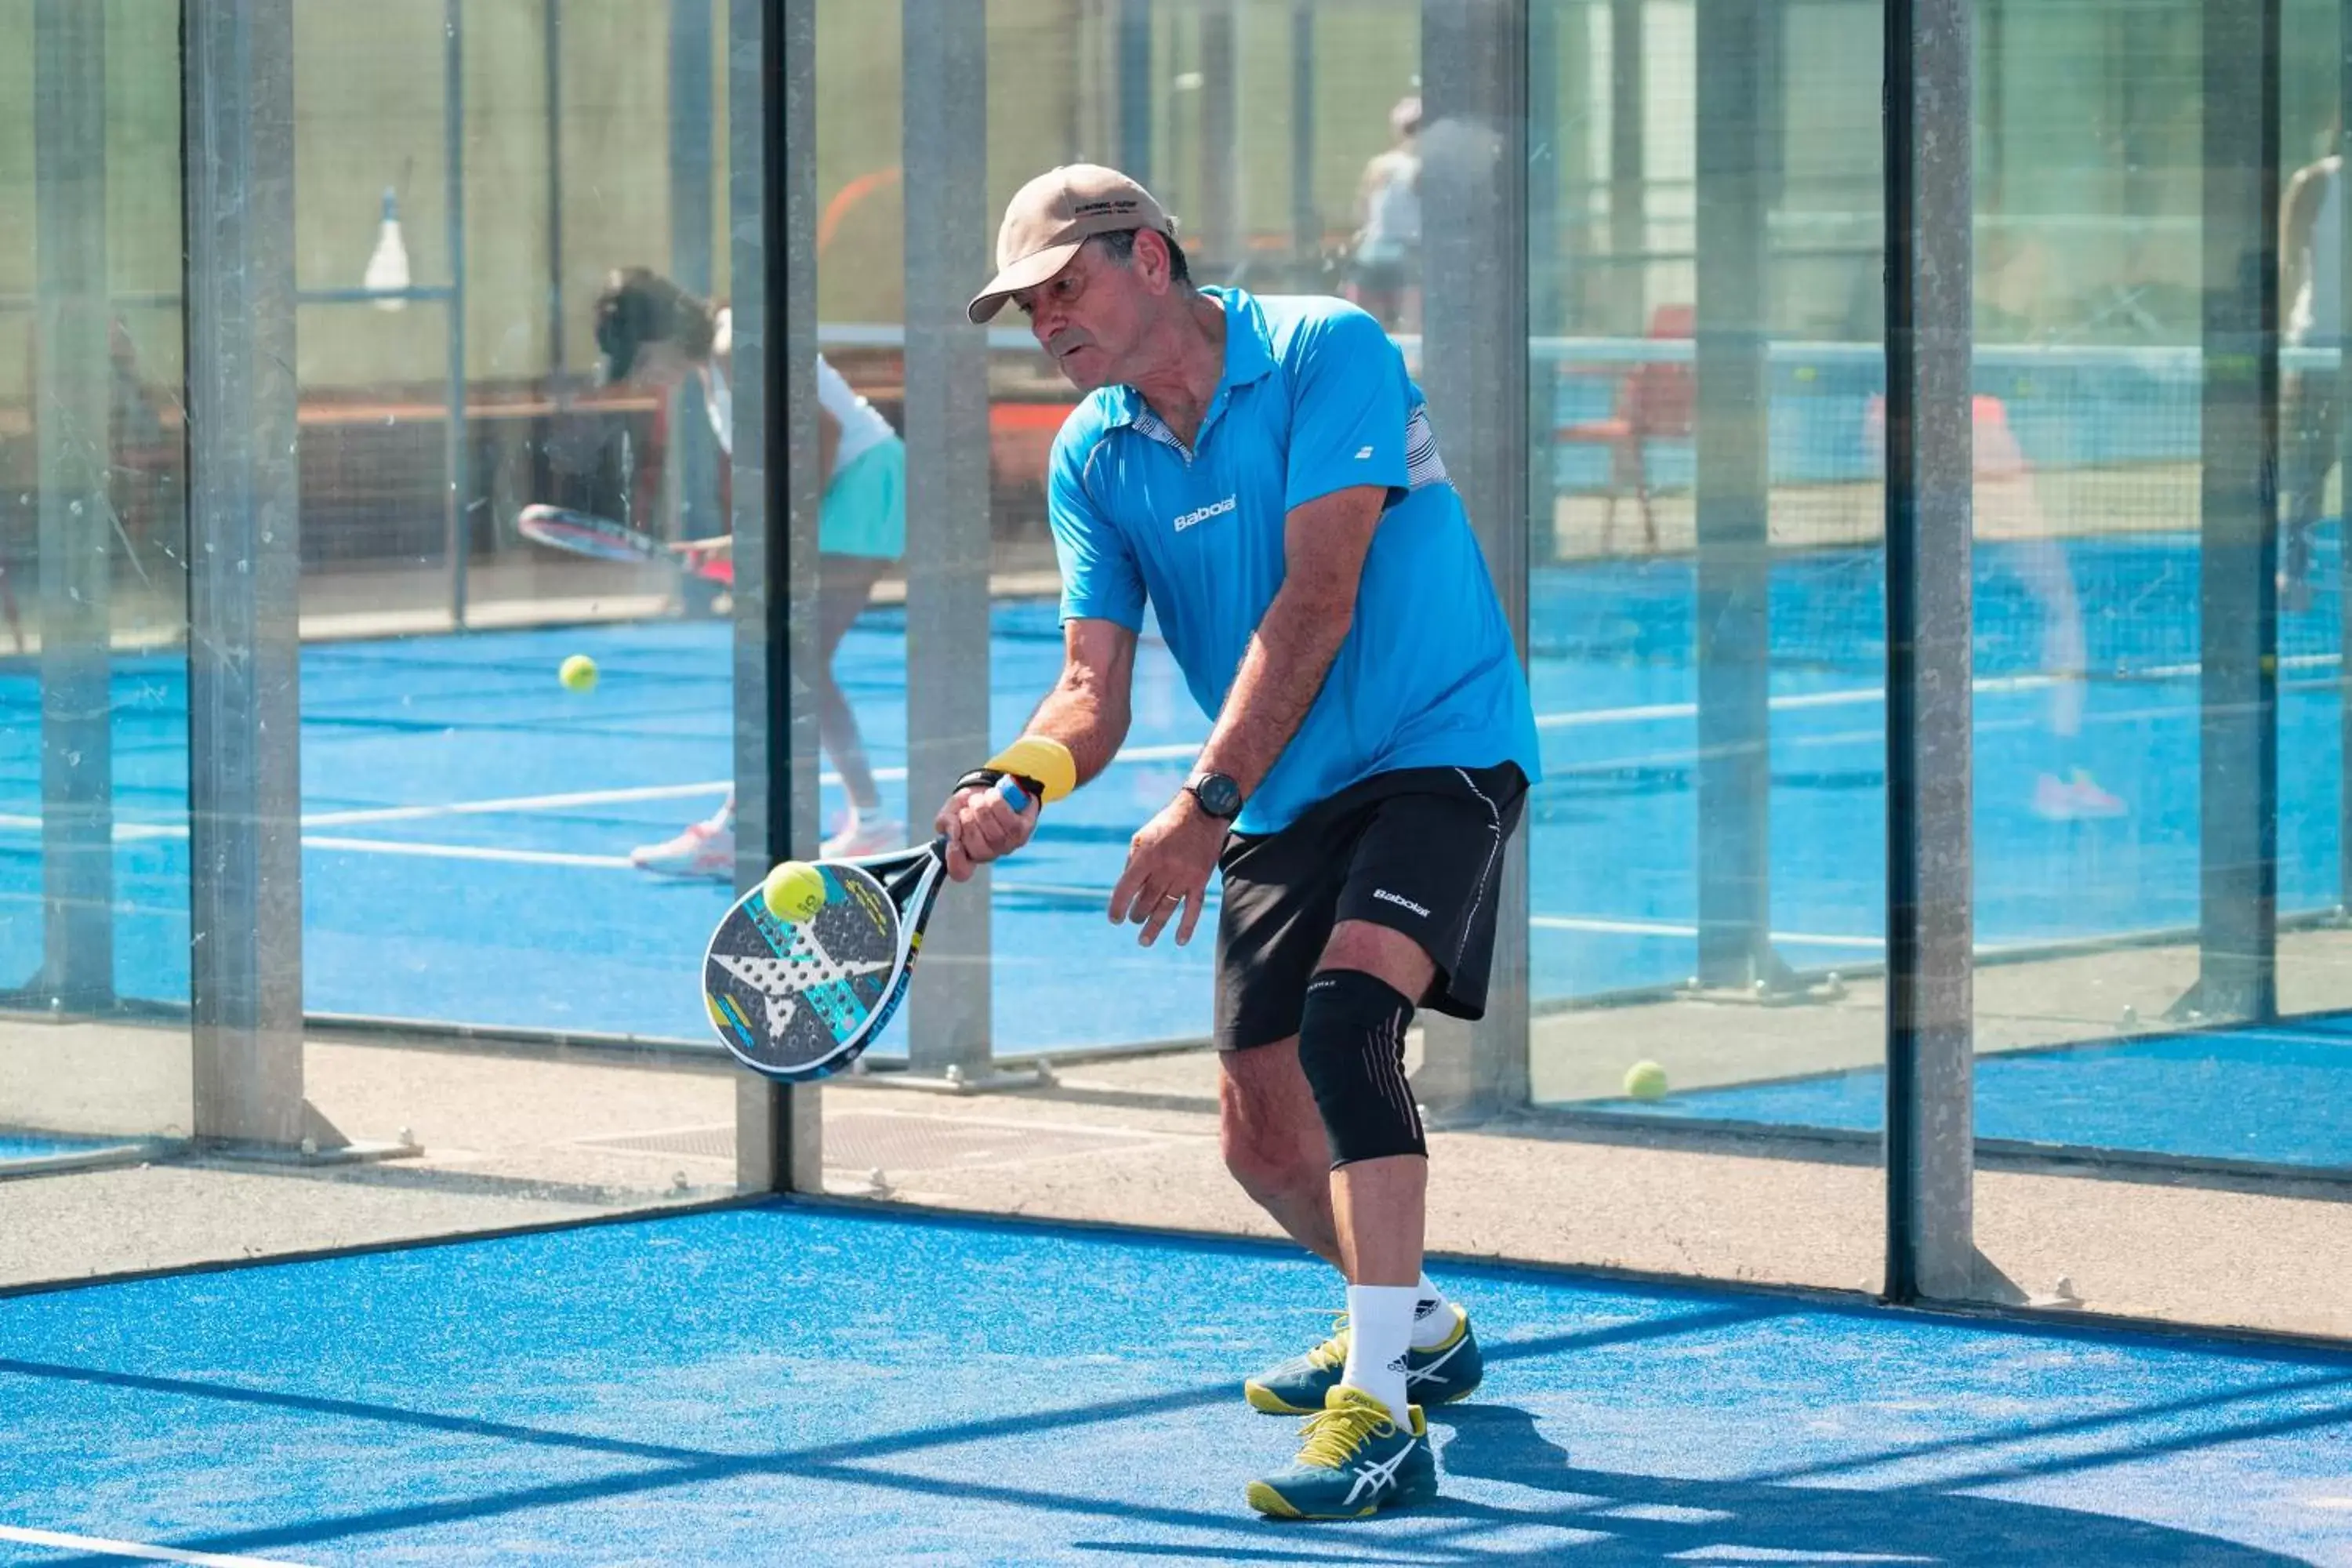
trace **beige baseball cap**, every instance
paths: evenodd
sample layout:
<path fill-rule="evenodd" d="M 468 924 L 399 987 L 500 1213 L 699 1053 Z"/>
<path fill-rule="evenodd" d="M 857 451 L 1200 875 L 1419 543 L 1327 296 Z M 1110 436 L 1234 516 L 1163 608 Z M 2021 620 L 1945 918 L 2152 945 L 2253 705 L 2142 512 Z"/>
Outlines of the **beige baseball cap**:
<path fill-rule="evenodd" d="M 997 274 L 967 307 L 968 319 L 977 323 L 993 319 L 1011 294 L 1044 284 L 1063 271 L 1088 237 L 1151 227 L 1173 238 L 1177 226 L 1141 184 L 1111 168 L 1084 163 L 1057 167 L 1028 182 L 1008 204 L 996 245 Z"/>

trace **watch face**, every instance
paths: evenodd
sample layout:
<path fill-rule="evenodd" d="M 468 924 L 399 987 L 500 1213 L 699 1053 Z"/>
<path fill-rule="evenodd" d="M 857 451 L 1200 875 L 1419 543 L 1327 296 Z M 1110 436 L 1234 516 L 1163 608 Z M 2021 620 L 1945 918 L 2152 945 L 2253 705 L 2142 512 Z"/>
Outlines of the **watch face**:
<path fill-rule="evenodd" d="M 1228 820 L 1237 816 L 1242 805 L 1238 785 L 1231 778 L 1222 774 L 1205 774 L 1195 783 L 1194 791 L 1202 806 L 1213 816 Z"/>

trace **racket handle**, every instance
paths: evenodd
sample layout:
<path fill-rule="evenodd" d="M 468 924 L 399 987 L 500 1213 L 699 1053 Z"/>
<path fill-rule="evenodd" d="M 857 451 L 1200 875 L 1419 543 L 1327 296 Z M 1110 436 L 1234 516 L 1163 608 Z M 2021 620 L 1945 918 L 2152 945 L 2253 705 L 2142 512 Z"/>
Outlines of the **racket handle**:
<path fill-rule="evenodd" d="M 1025 812 L 1033 803 L 1043 801 L 1046 793 L 1045 785 L 1038 781 L 1015 773 L 1005 772 L 991 767 L 972 769 L 959 779 L 952 793 L 976 788 L 994 788 L 1015 812 Z"/>
<path fill-rule="evenodd" d="M 1043 792 L 1024 786 L 1028 783 L 1010 773 L 991 777 L 986 776 L 992 770 L 977 770 L 960 780 L 956 787 L 957 791 L 973 787 L 992 787 L 1005 803 L 1017 812 L 1025 812 Z M 941 834 L 935 837 L 930 847 L 930 854 L 944 867 L 948 860 L 949 835 Z"/>

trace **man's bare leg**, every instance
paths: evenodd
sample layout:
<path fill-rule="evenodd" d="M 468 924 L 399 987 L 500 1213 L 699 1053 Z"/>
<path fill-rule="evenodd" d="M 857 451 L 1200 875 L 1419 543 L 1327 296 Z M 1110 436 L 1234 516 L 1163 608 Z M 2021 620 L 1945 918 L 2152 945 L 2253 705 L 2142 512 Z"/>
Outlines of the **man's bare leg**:
<path fill-rule="evenodd" d="M 1221 1053 L 1221 1127 L 1224 1159 L 1239 1185 L 1303 1246 L 1346 1273 L 1334 1221 L 1328 1143 L 1313 1095 L 1299 1065 L 1296 1037 L 1265 1046 Z"/>

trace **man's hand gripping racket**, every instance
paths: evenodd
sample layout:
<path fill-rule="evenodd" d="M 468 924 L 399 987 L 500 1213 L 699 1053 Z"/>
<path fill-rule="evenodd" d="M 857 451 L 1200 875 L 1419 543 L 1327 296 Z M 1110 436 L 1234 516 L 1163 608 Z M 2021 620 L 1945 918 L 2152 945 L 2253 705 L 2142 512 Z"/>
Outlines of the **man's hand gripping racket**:
<path fill-rule="evenodd" d="M 943 879 L 968 879 L 977 858 L 990 859 L 1026 840 L 1041 804 L 1059 800 L 1076 787 L 1076 763 L 1060 742 L 1026 736 L 960 781 L 929 845 L 859 858 L 814 862 L 809 868 L 822 883 L 823 898 L 796 920 L 771 908 L 764 884 L 737 900 L 709 940 L 701 973 L 707 1010 L 720 1042 L 744 1065 L 778 1080 L 808 1082 L 844 1069 L 884 1031 L 906 994 L 925 929 Z M 991 837 L 973 838 L 969 816 L 985 823 Z"/>

